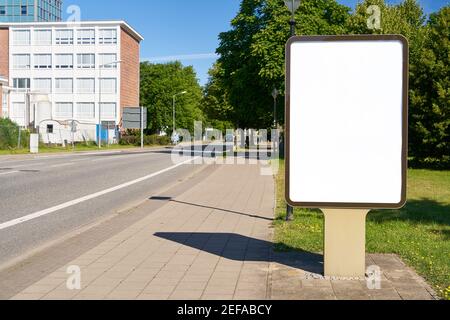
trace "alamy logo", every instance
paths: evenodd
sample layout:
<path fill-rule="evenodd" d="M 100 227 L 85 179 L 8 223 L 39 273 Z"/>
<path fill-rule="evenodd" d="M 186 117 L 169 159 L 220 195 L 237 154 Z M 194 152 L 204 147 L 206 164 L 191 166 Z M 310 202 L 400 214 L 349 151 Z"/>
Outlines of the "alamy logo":
<path fill-rule="evenodd" d="M 69 266 L 67 269 L 66 273 L 69 274 L 69 278 L 67 279 L 66 286 L 68 290 L 81 290 L 81 268 L 78 266 Z"/>
<path fill-rule="evenodd" d="M 382 274 L 381 270 L 379 266 L 372 266 L 368 267 L 366 272 L 367 276 L 366 280 L 367 282 L 367 288 L 371 290 L 380 290 L 381 288 L 381 280 Z"/>
<path fill-rule="evenodd" d="M 75 5 L 71 5 L 67 8 L 66 12 L 68 15 L 67 22 L 72 23 L 80 22 L 81 20 L 81 9 L 79 6 Z"/>
<path fill-rule="evenodd" d="M 375 30 L 381 30 L 381 10 L 379 6 L 375 5 L 372 5 L 367 8 L 366 12 L 369 16 L 370 15 L 367 21 L 367 25 L 368 29 Z"/>

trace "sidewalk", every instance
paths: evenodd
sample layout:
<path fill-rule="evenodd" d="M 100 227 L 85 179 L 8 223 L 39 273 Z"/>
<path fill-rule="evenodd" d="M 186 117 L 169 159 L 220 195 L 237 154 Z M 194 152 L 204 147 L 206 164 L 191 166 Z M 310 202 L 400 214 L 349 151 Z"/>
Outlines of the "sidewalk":
<path fill-rule="evenodd" d="M 380 265 L 384 273 L 381 290 L 369 290 L 364 280 L 333 280 L 320 278 L 323 267 L 321 255 L 310 253 L 272 253 L 272 228 L 274 197 L 274 182 L 271 176 L 261 176 L 258 165 L 216 166 L 212 174 L 179 196 L 172 198 L 170 194 L 159 195 L 151 200 L 163 202 L 163 206 L 147 214 L 144 218 L 53 272 L 16 295 L 13 299 L 216 299 L 224 300 L 233 299 L 433 299 L 433 293 L 426 283 L 396 257 L 388 255 L 370 255 L 367 263 Z M 66 288 L 67 266 L 80 266 L 82 289 L 71 291 Z M 134 210 L 146 210 L 145 204 Z"/>

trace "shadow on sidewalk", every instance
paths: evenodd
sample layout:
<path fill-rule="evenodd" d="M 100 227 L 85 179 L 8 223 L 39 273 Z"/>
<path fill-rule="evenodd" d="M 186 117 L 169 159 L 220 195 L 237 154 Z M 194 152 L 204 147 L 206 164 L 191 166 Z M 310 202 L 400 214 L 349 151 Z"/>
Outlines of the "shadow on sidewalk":
<path fill-rule="evenodd" d="M 193 206 L 201 208 L 211 209 L 228 213 L 239 215 L 241 215 L 253 218 L 270 221 L 270 222 L 274 221 L 274 219 L 266 217 L 256 215 L 248 213 L 240 212 L 227 209 L 208 206 L 192 203 L 175 200 L 170 197 L 160 197 L 157 196 L 149 198 L 151 200 L 164 201 Z"/>
<path fill-rule="evenodd" d="M 324 269 L 323 264 L 323 255 L 307 252 L 298 252 L 300 251 L 282 253 L 280 252 L 273 252 L 273 243 L 267 241 L 256 239 L 233 233 L 169 233 L 160 232 L 153 234 L 157 237 L 177 243 L 231 260 L 247 262 L 272 262 L 313 273 L 318 274 L 323 274 Z"/>

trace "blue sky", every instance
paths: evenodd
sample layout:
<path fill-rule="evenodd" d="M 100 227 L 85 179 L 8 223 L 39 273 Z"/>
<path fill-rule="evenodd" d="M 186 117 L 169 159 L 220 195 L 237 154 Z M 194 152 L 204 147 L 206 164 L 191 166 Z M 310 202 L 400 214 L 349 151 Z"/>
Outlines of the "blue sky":
<path fill-rule="evenodd" d="M 154 62 L 165 62 L 169 60 L 179 60 L 186 65 L 193 65 L 197 72 L 198 77 L 202 85 L 206 83 L 208 70 L 215 60 L 214 52 L 218 44 L 218 34 L 229 29 L 231 19 L 235 16 L 239 8 L 240 0 L 125 0 L 64 0 L 65 8 L 73 4 L 81 7 L 81 20 L 125 20 L 146 38 L 141 47 L 141 59 L 150 59 Z M 419 0 L 427 13 L 437 10 L 444 5 L 450 2 L 447 0 Z M 337 0 L 341 3 L 353 8 L 359 0 Z M 387 0 L 391 3 L 399 2 L 399 0 Z"/>

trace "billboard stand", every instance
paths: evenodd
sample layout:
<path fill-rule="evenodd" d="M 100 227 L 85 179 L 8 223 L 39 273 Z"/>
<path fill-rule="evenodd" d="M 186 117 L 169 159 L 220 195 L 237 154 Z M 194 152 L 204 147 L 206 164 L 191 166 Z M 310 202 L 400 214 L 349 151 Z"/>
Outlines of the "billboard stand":
<path fill-rule="evenodd" d="M 325 216 L 324 239 L 324 264 L 325 266 L 324 275 L 328 277 L 344 277 L 348 278 L 359 277 L 364 277 L 366 268 L 365 263 L 366 259 L 365 255 L 366 233 L 366 217 L 370 210 L 348 209 L 321 209 Z"/>
<path fill-rule="evenodd" d="M 366 260 L 365 254 L 367 214 L 373 209 L 398 209 L 404 206 L 407 199 L 408 123 L 409 47 L 407 39 L 399 35 L 350 35 L 346 36 L 306 36 L 289 38 L 286 50 L 286 199 L 292 207 L 321 209 L 325 216 L 324 237 L 324 275 L 328 277 L 360 278 L 365 276 Z"/>

